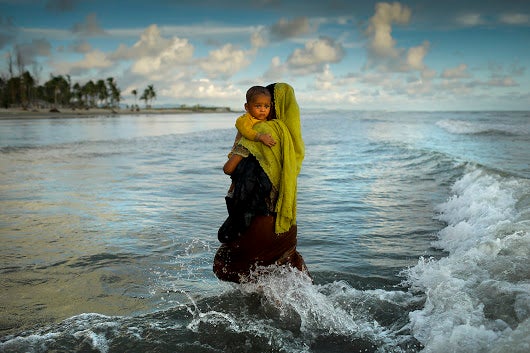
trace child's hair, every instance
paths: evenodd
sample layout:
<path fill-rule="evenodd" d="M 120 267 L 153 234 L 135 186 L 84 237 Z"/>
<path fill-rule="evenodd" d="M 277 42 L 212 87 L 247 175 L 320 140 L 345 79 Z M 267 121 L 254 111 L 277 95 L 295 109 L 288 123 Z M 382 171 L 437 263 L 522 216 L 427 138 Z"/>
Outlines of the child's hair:
<path fill-rule="evenodd" d="M 271 95 L 270 91 L 265 87 L 261 86 L 253 86 L 247 90 L 246 97 L 246 99 L 247 103 L 251 103 L 254 98 L 255 97 L 259 95 L 264 95 L 268 96 L 272 98 Z"/>

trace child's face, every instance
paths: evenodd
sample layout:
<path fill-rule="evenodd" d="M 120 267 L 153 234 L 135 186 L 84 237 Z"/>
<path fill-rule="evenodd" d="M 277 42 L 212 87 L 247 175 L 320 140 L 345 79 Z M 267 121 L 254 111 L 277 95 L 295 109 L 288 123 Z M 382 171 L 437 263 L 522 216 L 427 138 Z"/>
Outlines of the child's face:
<path fill-rule="evenodd" d="M 259 120 L 266 120 L 270 112 L 271 106 L 271 98 L 266 95 L 256 95 L 250 103 L 245 103 L 245 110 L 251 115 L 255 118 Z"/>

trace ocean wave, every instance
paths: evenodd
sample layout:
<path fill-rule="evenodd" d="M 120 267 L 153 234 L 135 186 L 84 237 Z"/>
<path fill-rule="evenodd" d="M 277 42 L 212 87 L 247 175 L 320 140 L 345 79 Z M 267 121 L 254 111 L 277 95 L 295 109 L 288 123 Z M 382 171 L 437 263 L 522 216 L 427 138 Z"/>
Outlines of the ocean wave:
<path fill-rule="evenodd" d="M 290 352 L 386 352 L 390 353 L 417 352 L 420 348 L 418 343 L 404 328 L 408 311 L 418 305 L 418 298 L 403 290 L 362 290 L 354 288 L 344 280 L 317 285 L 306 274 L 288 268 L 274 266 L 257 269 L 255 281 L 245 283 L 237 287 L 227 286 L 226 290 L 213 297 L 199 298 L 185 290 L 168 293 L 179 297 L 179 303 L 174 303 L 171 308 L 137 316 L 110 316 L 93 313 L 80 314 L 46 327 L 2 338 L 0 351 L 11 352 L 27 351 L 32 352 L 60 351 L 135 352 L 155 351 L 164 352 L 236 352 L 244 351 L 263 352 L 267 351 Z"/>
<path fill-rule="evenodd" d="M 448 256 L 438 260 L 421 258 L 417 265 L 405 271 L 406 281 L 413 291 L 424 293 L 425 303 L 422 309 L 409 313 L 411 329 L 414 335 L 425 347 L 426 352 L 460 351 L 465 352 L 503 352 L 508 345 L 510 352 L 527 352 L 530 346 L 530 270 L 527 264 L 530 251 L 530 241 L 529 216 L 525 201 L 529 196 L 530 185 L 527 179 L 507 178 L 480 168 L 468 172 L 452 186 L 453 196 L 439 206 L 437 217 L 448 225 L 438 233 L 438 240 L 433 245 L 448 252 Z"/>
<path fill-rule="evenodd" d="M 482 134 L 486 135 L 490 134 L 511 135 L 526 135 L 530 134 L 530 128 L 514 125 L 509 125 L 505 123 L 498 123 L 474 121 L 468 121 L 453 119 L 444 119 L 436 122 L 437 126 L 452 134 L 473 135 L 478 135 Z"/>

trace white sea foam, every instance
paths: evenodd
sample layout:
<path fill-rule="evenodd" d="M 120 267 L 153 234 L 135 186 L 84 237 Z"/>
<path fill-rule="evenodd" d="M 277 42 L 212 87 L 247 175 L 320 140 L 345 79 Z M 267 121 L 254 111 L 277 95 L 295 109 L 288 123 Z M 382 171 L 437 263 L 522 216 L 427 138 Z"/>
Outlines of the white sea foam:
<path fill-rule="evenodd" d="M 521 126 L 510 125 L 505 123 L 499 122 L 500 123 L 474 121 L 451 119 L 444 119 L 436 122 L 436 125 L 441 128 L 452 134 L 472 134 L 495 133 L 507 134 L 522 135 L 530 133 L 530 130 L 526 129 L 521 129 Z"/>
<path fill-rule="evenodd" d="M 56 347 L 58 341 L 65 337 L 71 336 L 77 340 L 86 343 L 95 351 L 102 353 L 107 353 L 109 350 L 109 342 L 105 334 L 118 326 L 119 317 L 115 317 L 107 316 L 95 313 L 84 313 L 67 319 L 53 327 L 43 329 L 31 335 L 15 337 L 0 343 L 0 352 L 17 352 L 40 353 L 47 352 L 50 346 Z"/>
<path fill-rule="evenodd" d="M 447 226 L 438 234 L 438 240 L 434 245 L 448 252 L 448 256 L 438 259 L 421 259 L 416 266 L 405 271 L 411 288 L 425 294 L 426 301 L 422 309 L 410 313 L 411 328 L 415 337 L 425 346 L 424 352 L 502 352 L 504 347 L 510 347 L 509 352 L 530 352 L 530 271 L 528 265 L 530 250 L 530 234 L 525 203 L 529 196 L 529 180 L 506 179 L 478 169 L 464 175 L 453 187 L 454 196 L 439 206 L 439 219 L 447 222 Z"/>
<path fill-rule="evenodd" d="M 258 269 L 255 278 L 250 282 L 242 284 L 239 288 L 245 294 L 258 293 L 264 298 L 265 303 L 279 313 L 280 322 L 283 317 L 287 322 L 296 321 L 303 336 L 312 338 L 320 336 L 331 337 L 342 337 L 346 340 L 368 342 L 382 352 L 403 352 L 400 344 L 409 340 L 411 336 L 398 334 L 399 329 L 385 327 L 376 321 L 369 309 L 378 308 L 383 309 L 381 303 L 397 308 L 405 307 L 415 301 L 411 294 L 401 291 L 386 291 L 381 289 L 370 291 L 357 290 L 344 281 L 339 281 L 315 286 L 307 275 L 291 268 L 273 266 Z M 241 318 L 223 317 L 222 320 L 227 320 L 231 326 L 255 332 L 272 332 L 268 322 L 241 322 Z M 288 351 L 300 351 L 294 348 L 291 336 L 285 338 L 280 345 Z M 219 319 L 217 313 L 210 313 L 215 317 L 214 321 Z M 234 320 L 239 320 L 241 324 L 235 325 Z M 280 336 L 290 331 L 282 330 Z M 205 319 L 203 314 L 200 319 Z M 268 327 L 257 327 L 263 325 Z M 278 340 L 279 336 L 274 337 Z"/>

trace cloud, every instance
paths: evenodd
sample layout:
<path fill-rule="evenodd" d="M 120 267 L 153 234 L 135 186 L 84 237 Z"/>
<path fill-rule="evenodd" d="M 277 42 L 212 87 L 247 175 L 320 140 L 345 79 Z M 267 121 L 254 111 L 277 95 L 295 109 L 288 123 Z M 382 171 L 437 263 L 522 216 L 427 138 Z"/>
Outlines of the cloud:
<path fill-rule="evenodd" d="M 226 44 L 221 48 L 210 52 L 207 58 L 200 60 L 199 65 L 204 72 L 211 78 L 227 78 L 233 75 L 249 65 L 251 63 L 251 59 L 255 53 L 254 51 L 247 51 L 239 49 L 231 44 Z"/>
<path fill-rule="evenodd" d="M 177 37 L 165 38 L 161 36 L 161 33 L 157 25 L 151 25 L 142 32 L 139 39 L 131 48 L 121 44 L 116 51 L 111 56 L 113 60 L 118 60 L 123 59 L 128 60 L 138 58 L 149 57 L 168 56 L 168 53 L 173 53 L 172 59 L 174 63 L 187 63 L 193 55 L 194 50 L 194 46 L 189 43 L 187 39 L 182 39 Z"/>
<path fill-rule="evenodd" d="M 511 77 L 501 77 L 499 78 L 493 78 L 484 83 L 484 85 L 491 87 L 515 87 L 520 85 Z"/>
<path fill-rule="evenodd" d="M 253 48 L 260 48 L 264 47 L 268 45 L 268 42 L 266 34 L 264 28 L 259 28 L 259 29 L 253 32 L 252 32 L 250 41 Z"/>
<path fill-rule="evenodd" d="M 30 43 L 26 43 L 18 45 L 17 44 L 17 48 L 21 51 L 22 56 L 26 62 L 32 61 L 38 56 L 43 56 L 45 57 L 50 56 L 52 47 L 50 43 L 45 39 L 33 39 Z"/>
<path fill-rule="evenodd" d="M 308 41 L 302 49 L 298 48 L 291 54 L 287 60 L 287 64 L 289 68 L 303 74 L 312 73 L 321 71 L 324 64 L 329 63 L 335 63 L 341 61 L 345 55 L 345 51 L 340 43 L 336 43 L 332 38 L 326 37 L 321 37 L 318 39 Z"/>
<path fill-rule="evenodd" d="M 87 15 L 84 22 L 75 24 L 72 29 L 72 32 L 84 36 L 91 36 L 106 35 L 106 32 L 100 27 L 96 17 L 96 13 L 92 13 Z"/>
<path fill-rule="evenodd" d="M 145 76 L 151 76 L 155 75 L 161 79 L 167 73 L 176 70 L 179 64 L 185 64 L 192 58 L 193 52 L 193 47 L 188 44 L 187 40 L 182 40 L 175 38 L 169 43 L 171 44 L 155 55 L 145 55 L 137 59 L 132 66 L 132 72 Z"/>
<path fill-rule="evenodd" d="M 509 13 L 505 14 L 502 14 L 499 18 L 499 22 L 510 25 L 526 25 L 530 24 L 530 16 L 526 14 L 518 13 Z"/>
<path fill-rule="evenodd" d="M 271 59 L 271 63 L 269 67 L 263 76 L 264 80 L 269 80 L 273 81 L 278 80 L 285 76 L 287 69 L 286 65 L 282 63 L 280 57 L 276 56 Z"/>
<path fill-rule="evenodd" d="M 161 36 L 159 28 L 155 25 L 151 25 L 140 35 L 140 39 L 131 47 L 121 44 L 115 52 L 110 54 L 109 58 L 114 61 L 128 60 L 132 60 L 131 73 L 145 77 L 163 79 L 167 76 L 170 76 L 181 67 L 189 64 L 193 56 L 194 50 L 194 46 L 189 43 L 187 39 L 182 39 L 177 37 L 165 38 Z"/>
<path fill-rule="evenodd" d="M 69 12 L 73 10 L 77 1 L 75 0 L 48 0 L 45 5 L 45 9 L 58 12 Z"/>
<path fill-rule="evenodd" d="M 3 16 L 0 16 L 0 49 L 10 44 L 15 40 L 17 32 L 17 28 L 16 27 L 13 23 L 11 18 L 5 18 L 5 20 Z"/>
<path fill-rule="evenodd" d="M 449 68 L 444 70 L 441 75 L 442 78 L 447 79 L 453 79 L 468 78 L 471 76 L 470 75 L 467 71 L 468 66 L 465 64 L 461 64 L 458 66 L 453 68 Z"/>
<path fill-rule="evenodd" d="M 376 6 L 376 11 L 374 15 L 369 21 L 369 25 L 366 32 L 369 37 L 369 41 L 368 48 L 372 55 L 384 57 L 397 57 L 399 53 L 395 46 L 396 42 L 392 36 L 392 23 L 405 24 L 409 23 L 411 15 L 410 9 L 396 2 L 392 4 L 386 3 L 378 3 Z"/>
<path fill-rule="evenodd" d="M 319 90 L 329 90 L 333 88 L 334 86 L 333 82 L 335 78 L 328 64 L 324 65 L 324 69 L 321 73 L 316 75 L 315 84 L 315 88 Z"/>
<path fill-rule="evenodd" d="M 470 27 L 485 24 L 485 20 L 482 18 L 481 14 L 475 13 L 469 13 L 465 14 L 461 14 L 457 16 L 455 20 L 457 24 L 467 27 Z"/>
<path fill-rule="evenodd" d="M 406 60 L 406 64 L 408 69 L 416 70 L 420 71 L 426 68 L 425 67 L 423 60 L 428 51 L 430 44 L 426 40 L 422 45 L 415 47 L 411 48 L 407 51 Z"/>
<path fill-rule="evenodd" d="M 83 59 L 79 61 L 73 63 L 65 62 L 55 62 L 53 65 L 57 71 L 61 74 L 81 75 L 93 69 L 103 69 L 111 67 L 113 63 L 107 56 L 105 53 L 99 50 L 95 50 L 85 54 Z"/>
<path fill-rule="evenodd" d="M 79 53 L 87 53 L 91 51 L 92 50 L 92 46 L 86 41 L 82 40 L 83 41 L 77 41 L 72 44 L 71 48 L 74 52 Z"/>
<path fill-rule="evenodd" d="M 317 29 L 312 29 L 308 20 L 307 17 L 299 17 L 289 21 L 289 20 L 282 18 L 275 24 L 270 28 L 270 34 L 274 40 L 281 40 L 296 37 L 315 31 Z"/>
<path fill-rule="evenodd" d="M 322 37 L 318 39 L 308 41 L 303 48 L 296 48 L 288 58 L 283 64 L 279 56 L 272 57 L 269 67 L 262 77 L 265 80 L 272 80 L 284 79 L 288 75 L 302 76 L 316 73 L 320 74 L 326 70 L 329 70 L 329 63 L 334 63 L 339 62 L 345 57 L 345 51 L 341 44 L 328 37 Z"/>
<path fill-rule="evenodd" d="M 424 59 L 428 52 L 431 44 L 426 40 L 420 45 L 406 49 L 397 47 L 397 42 L 392 35 L 392 24 L 400 24 L 404 25 L 409 23 L 411 18 L 411 9 L 396 2 L 394 3 L 377 3 L 375 10 L 375 14 L 370 18 L 368 26 L 365 33 L 368 37 L 367 48 L 367 61 L 365 68 L 370 69 L 375 68 L 382 72 L 397 72 L 422 71 L 428 69 L 424 63 Z"/>
<path fill-rule="evenodd" d="M 229 84 L 222 87 L 220 87 L 208 79 L 203 79 L 199 80 L 190 80 L 189 82 L 183 81 L 177 81 L 169 86 L 168 88 L 161 90 L 161 93 L 173 97 L 180 97 L 186 99 L 197 99 L 201 100 L 207 98 L 230 99 L 237 98 L 242 99 L 244 96 L 240 90 Z"/>

